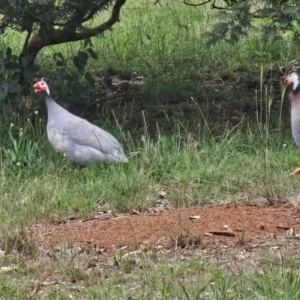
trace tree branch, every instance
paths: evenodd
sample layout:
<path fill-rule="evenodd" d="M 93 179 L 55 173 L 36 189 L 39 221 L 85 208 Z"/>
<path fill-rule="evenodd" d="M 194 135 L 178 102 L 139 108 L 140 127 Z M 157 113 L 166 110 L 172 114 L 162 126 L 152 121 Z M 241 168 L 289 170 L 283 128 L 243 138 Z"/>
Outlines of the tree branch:
<path fill-rule="evenodd" d="M 31 28 L 27 30 L 27 35 L 25 39 L 21 54 L 20 53 L 19 60 L 20 66 L 22 62 L 22 58 L 25 54 L 26 56 L 26 51 L 28 44 L 30 38 L 32 33 L 32 25 Z"/>
<path fill-rule="evenodd" d="M 208 3 L 212 1 L 211 0 L 203 1 L 205 2 L 194 4 L 189 2 L 191 1 L 188 0 L 184 0 L 183 2 L 185 5 L 197 7 L 198 6 L 200 6 Z"/>
<path fill-rule="evenodd" d="M 207 0 L 201 3 L 199 3 L 195 4 L 190 2 L 190 0 L 183 0 L 183 2 L 185 5 L 197 7 L 197 6 L 201 6 L 211 2 L 212 0 Z M 211 8 L 216 9 L 226 9 L 226 7 L 221 7 L 215 4 L 216 0 L 213 0 L 213 3 L 212 2 Z M 225 0 L 223 1 L 227 3 L 227 6 L 230 6 L 228 1 Z"/>
<path fill-rule="evenodd" d="M 22 72 L 24 68 L 22 63 L 22 59 L 26 54 L 26 52 L 30 37 L 31 37 L 32 31 L 32 25 L 31 28 L 27 30 L 27 36 L 26 36 L 24 44 L 22 50 L 21 55 L 20 53 L 18 60 L 19 58 L 19 64 L 21 67 Z M 23 79 L 23 77 L 21 76 L 18 83 L 21 84 L 21 83 Z"/>
<path fill-rule="evenodd" d="M 122 6 L 126 3 L 127 0 L 117 0 L 113 8 L 111 16 L 107 21 L 96 27 L 86 31 L 78 33 L 79 32 L 74 32 L 70 37 L 70 41 L 76 41 L 92 37 L 97 35 L 98 34 L 103 32 L 110 28 L 117 22 L 119 22 L 120 11 Z"/>
<path fill-rule="evenodd" d="M 50 45 L 54 45 L 69 42 L 77 41 L 89 38 L 97 35 L 103 32 L 112 27 L 115 23 L 119 21 L 120 11 L 122 7 L 126 2 L 128 0 L 116 0 L 116 3 L 114 4 L 110 18 L 105 22 L 98 26 L 81 32 L 76 32 L 78 21 L 69 22 L 63 29 L 57 29 L 51 32 L 47 31 L 43 32 L 43 37 L 41 36 L 41 32 L 33 36 L 28 45 L 27 49 L 27 53 L 32 55 L 34 60 L 39 51 L 44 47 Z M 46 28 L 42 30 L 47 30 L 47 26 Z"/>

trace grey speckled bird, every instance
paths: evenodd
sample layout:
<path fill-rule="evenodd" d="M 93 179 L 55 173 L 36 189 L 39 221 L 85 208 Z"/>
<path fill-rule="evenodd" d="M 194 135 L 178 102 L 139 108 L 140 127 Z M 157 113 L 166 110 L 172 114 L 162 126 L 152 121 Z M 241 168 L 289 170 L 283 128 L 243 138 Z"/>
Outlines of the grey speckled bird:
<path fill-rule="evenodd" d="M 47 132 L 49 140 L 54 149 L 67 156 L 70 161 L 77 164 L 84 165 L 97 162 L 128 162 L 128 160 L 121 145 L 114 136 L 102 129 L 94 125 L 83 119 L 72 114 L 56 103 L 50 95 L 50 92 L 48 86 L 42 77 L 42 80 L 34 84 L 35 92 L 39 92 L 44 93 L 48 112 Z"/>
<path fill-rule="evenodd" d="M 295 72 L 291 72 L 286 78 L 287 84 L 291 86 L 291 90 L 289 94 L 289 95 L 291 102 L 291 122 L 292 134 L 295 142 L 298 148 L 300 148 L 300 88 L 299 75 Z M 290 175 L 295 175 L 299 173 L 300 173 L 300 167 L 294 170 Z"/>

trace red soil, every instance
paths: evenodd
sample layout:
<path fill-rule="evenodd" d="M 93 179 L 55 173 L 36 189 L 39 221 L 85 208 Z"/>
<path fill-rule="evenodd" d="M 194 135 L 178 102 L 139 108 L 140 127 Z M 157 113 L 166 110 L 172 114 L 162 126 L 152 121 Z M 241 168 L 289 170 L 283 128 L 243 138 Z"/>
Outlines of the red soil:
<path fill-rule="evenodd" d="M 258 245 L 270 237 L 277 237 L 296 236 L 300 229 L 300 210 L 292 205 L 265 207 L 237 205 L 230 205 L 197 207 L 165 210 L 159 212 L 137 213 L 114 217 L 108 214 L 102 214 L 90 219 L 64 222 L 59 224 L 51 224 L 34 227 L 34 234 L 37 245 L 43 249 L 51 249 L 56 248 L 62 243 L 67 243 L 69 247 L 75 245 L 94 248 L 97 252 L 106 257 L 116 254 L 119 248 L 126 252 L 142 248 L 157 246 L 172 250 L 175 246 L 183 248 L 188 247 L 198 247 L 202 249 L 220 243 L 233 247 L 241 245 Z"/>

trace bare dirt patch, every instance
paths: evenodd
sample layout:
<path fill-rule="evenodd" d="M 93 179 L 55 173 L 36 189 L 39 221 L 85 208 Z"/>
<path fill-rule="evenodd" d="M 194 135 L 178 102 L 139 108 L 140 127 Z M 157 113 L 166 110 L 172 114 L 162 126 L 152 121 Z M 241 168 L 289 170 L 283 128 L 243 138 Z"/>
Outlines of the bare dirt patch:
<path fill-rule="evenodd" d="M 53 250 L 63 243 L 67 243 L 68 247 L 77 245 L 90 247 L 104 257 L 115 255 L 120 248 L 124 253 L 139 249 L 146 249 L 153 246 L 165 249 L 183 248 L 206 249 L 220 245 L 232 248 L 243 246 L 243 248 L 253 248 L 266 244 L 271 240 L 283 238 L 297 239 L 300 231 L 300 211 L 297 207 L 290 205 L 266 207 L 239 205 L 229 205 L 171 209 L 158 212 L 138 213 L 121 215 L 114 217 L 108 214 L 100 214 L 90 219 L 64 222 L 59 224 L 51 224 L 40 226 L 36 226 L 33 230 L 34 239 L 39 248 Z"/>

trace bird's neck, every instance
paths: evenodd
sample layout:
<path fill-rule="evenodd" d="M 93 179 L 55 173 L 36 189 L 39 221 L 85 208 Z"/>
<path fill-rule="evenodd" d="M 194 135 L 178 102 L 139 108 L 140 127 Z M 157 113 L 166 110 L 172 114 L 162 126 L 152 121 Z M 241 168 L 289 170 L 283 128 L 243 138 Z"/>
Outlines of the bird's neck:
<path fill-rule="evenodd" d="M 292 114 L 294 110 L 295 111 L 299 112 L 300 108 L 299 106 L 300 104 L 300 85 L 299 83 L 296 87 L 296 88 L 291 89 L 290 92 L 289 96 L 291 100 Z"/>
<path fill-rule="evenodd" d="M 300 93 L 300 84 L 298 84 L 296 88 L 291 90 L 291 93 L 296 96 L 297 95 L 299 95 Z"/>
<path fill-rule="evenodd" d="M 291 103 L 291 113 L 292 117 L 300 117 L 300 94 L 298 90 L 297 94 L 295 91 L 291 91 L 290 95 Z"/>
<path fill-rule="evenodd" d="M 48 120 L 50 117 L 50 119 L 57 115 L 59 111 L 63 110 L 62 109 L 53 99 L 51 96 L 52 95 L 46 95 L 45 101 L 46 101 L 47 108 L 48 112 Z"/>
<path fill-rule="evenodd" d="M 50 96 L 52 95 L 47 94 L 45 100 L 46 100 L 46 104 L 48 108 L 48 109 L 55 103 L 52 97 Z"/>

